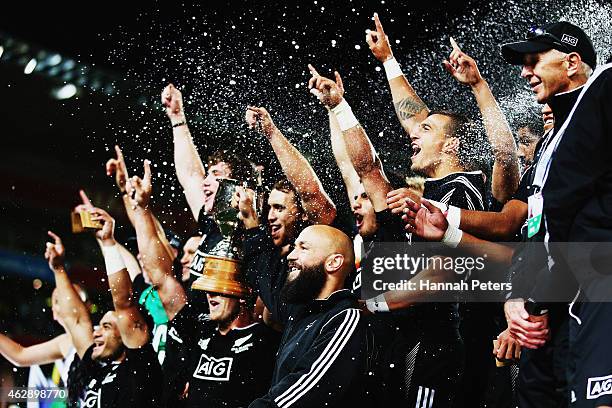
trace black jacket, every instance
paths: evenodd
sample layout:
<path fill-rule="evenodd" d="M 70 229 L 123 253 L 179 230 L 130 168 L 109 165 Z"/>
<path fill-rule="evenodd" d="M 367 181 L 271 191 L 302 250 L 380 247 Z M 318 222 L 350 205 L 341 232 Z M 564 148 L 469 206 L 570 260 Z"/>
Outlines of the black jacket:
<path fill-rule="evenodd" d="M 250 408 L 273 407 L 287 408 L 292 407 L 305 407 L 309 408 L 322 407 L 368 407 L 365 397 L 364 377 L 366 364 L 366 344 L 365 328 L 360 316 L 357 300 L 347 289 L 333 292 L 326 300 L 314 300 L 305 305 L 290 305 L 282 312 L 287 321 L 278 353 L 271 386 L 267 394 L 251 403 Z"/>
<path fill-rule="evenodd" d="M 592 260 L 587 253 L 593 248 L 576 242 L 612 242 L 612 160 L 610 156 L 612 149 L 612 65 L 608 64 L 600 68 L 589 81 L 583 94 L 577 104 L 554 155 L 543 191 L 544 201 L 544 217 L 549 242 L 553 243 L 551 253 L 554 262 L 567 264 L 570 268 L 553 274 L 545 286 L 550 291 L 565 287 L 570 279 L 577 279 L 582 287 L 609 278 L 608 265 L 603 275 L 592 268 Z M 610 244 L 603 244 L 601 251 L 609 254 Z"/>
<path fill-rule="evenodd" d="M 288 273 L 287 268 L 287 257 L 281 255 L 281 248 L 275 246 L 266 226 L 264 225 L 246 230 L 243 243 L 244 263 L 248 281 L 250 285 L 261 298 L 264 304 L 271 314 L 273 320 L 280 322 L 279 312 L 280 304 L 280 292 L 285 282 Z"/>
<path fill-rule="evenodd" d="M 512 285 L 512 292 L 508 297 L 513 298 L 535 299 L 543 302 L 552 300 L 543 287 L 550 283 L 550 276 L 552 272 L 548 262 L 548 255 L 544 242 L 546 234 L 546 223 L 542 220 L 539 232 L 529 239 L 527 236 L 527 228 L 522 229 L 522 239 L 524 243 L 515 253 L 511 267 Z M 536 185 L 534 180 L 537 167 L 546 148 L 551 144 L 556 143 L 559 130 L 568 117 L 581 92 L 581 88 L 553 96 L 548 103 L 552 110 L 555 120 L 555 128 L 544 136 L 538 143 L 533 165 L 525 175 L 521 183 L 526 185 L 525 191 L 532 195 L 542 190 L 540 186 Z M 574 287 L 568 289 L 568 293 L 575 292 Z M 562 264 L 556 264 L 557 271 Z M 527 201 L 527 197 L 523 197 L 523 201 Z"/>
<path fill-rule="evenodd" d="M 601 74 L 590 83 L 577 107 L 554 155 L 544 189 L 544 212 L 550 242 L 581 241 L 585 242 L 612 241 L 612 139 L 612 65 L 608 65 Z"/>

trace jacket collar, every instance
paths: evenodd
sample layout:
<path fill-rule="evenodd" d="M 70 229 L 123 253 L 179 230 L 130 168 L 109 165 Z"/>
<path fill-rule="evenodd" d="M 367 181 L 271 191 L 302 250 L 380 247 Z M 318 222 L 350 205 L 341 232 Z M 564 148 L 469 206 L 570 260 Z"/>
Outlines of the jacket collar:
<path fill-rule="evenodd" d="M 572 90 L 554 95 L 548 102 L 549 105 L 553 113 L 555 126 L 555 132 L 561 127 L 569 115 L 584 85 Z"/>
<path fill-rule="evenodd" d="M 308 310 L 312 313 L 314 313 L 329 309 L 341 301 L 348 298 L 354 298 L 354 296 L 349 289 L 342 289 L 336 291 L 331 294 L 326 298 L 322 299 L 315 299 L 310 302 L 307 306 Z"/>

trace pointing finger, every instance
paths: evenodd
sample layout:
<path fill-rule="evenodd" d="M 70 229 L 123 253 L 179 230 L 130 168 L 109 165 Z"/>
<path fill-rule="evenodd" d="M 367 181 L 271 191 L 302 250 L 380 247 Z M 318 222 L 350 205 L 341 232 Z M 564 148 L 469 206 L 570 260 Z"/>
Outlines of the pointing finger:
<path fill-rule="evenodd" d="M 93 207 L 93 205 L 92 203 L 84 191 L 83 189 L 79 190 L 79 194 L 83 204 L 88 207 Z"/>
<path fill-rule="evenodd" d="M 376 31 L 382 35 L 384 35 L 384 30 L 381 23 L 379 18 L 378 13 L 374 13 L 374 18 L 376 29 Z"/>
<path fill-rule="evenodd" d="M 452 46 L 455 51 L 461 52 L 461 50 L 457 43 L 456 42 L 451 36 L 450 38 L 450 42 Z"/>
<path fill-rule="evenodd" d="M 343 82 L 341 77 L 338 71 L 334 71 L 337 86 L 342 90 L 344 89 L 343 86 Z"/>
<path fill-rule="evenodd" d="M 309 64 L 308 63 L 308 67 L 310 72 L 313 76 L 320 76 L 316 69 L 315 69 L 313 65 Z"/>
<path fill-rule="evenodd" d="M 143 183 L 146 185 L 150 185 L 151 183 L 151 174 L 150 161 L 148 160 L 144 160 L 144 174 Z"/>
<path fill-rule="evenodd" d="M 61 238 L 57 235 L 51 231 L 48 231 L 48 235 L 53 239 L 56 245 L 62 244 L 61 243 Z"/>

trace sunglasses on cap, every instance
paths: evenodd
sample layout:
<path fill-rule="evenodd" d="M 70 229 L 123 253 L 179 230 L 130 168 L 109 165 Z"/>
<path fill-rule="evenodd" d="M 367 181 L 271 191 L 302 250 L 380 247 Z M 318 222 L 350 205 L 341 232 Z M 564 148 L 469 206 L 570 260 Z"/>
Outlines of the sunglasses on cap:
<path fill-rule="evenodd" d="M 528 40 L 539 38 L 547 39 L 554 44 L 560 47 L 568 53 L 574 52 L 555 35 L 551 33 L 540 27 L 533 26 L 529 30 L 526 36 Z"/>

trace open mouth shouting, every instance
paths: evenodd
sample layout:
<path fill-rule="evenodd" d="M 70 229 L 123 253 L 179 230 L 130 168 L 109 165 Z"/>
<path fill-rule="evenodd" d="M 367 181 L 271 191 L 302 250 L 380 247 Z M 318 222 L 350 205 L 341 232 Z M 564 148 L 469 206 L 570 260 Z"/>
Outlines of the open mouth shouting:
<path fill-rule="evenodd" d="M 413 159 L 420 153 L 421 149 L 421 147 L 416 143 L 411 143 L 412 153 L 411 159 Z"/>
<path fill-rule="evenodd" d="M 220 302 L 211 298 L 208 299 L 209 307 L 209 308 L 211 312 L 217 309 L 217 308 L 220 304 Z"/>
<path fill-rule="evenodd" d="M 94 347 L 92 351 L 93 356 L 94 355 L 98 355 L 101 354 L 104 348 L 104 341 L 101 337 L 99 338 L 95 338 L 94 341 Z"/>
<path fill-rule="evenodd" d="M 363 225 L 363 218 L 364 218 L 362 214 L 355 212 L 354 211 L 355 223 L 356 227 L 359 228 Z"/>

